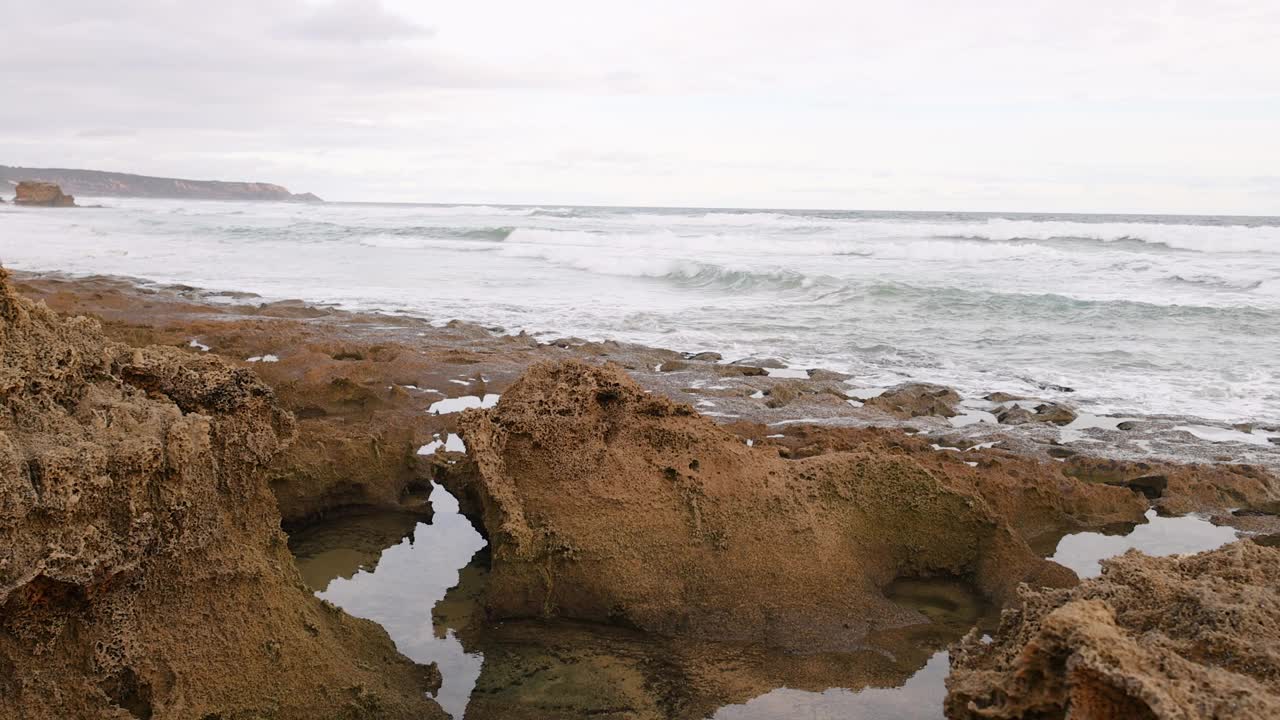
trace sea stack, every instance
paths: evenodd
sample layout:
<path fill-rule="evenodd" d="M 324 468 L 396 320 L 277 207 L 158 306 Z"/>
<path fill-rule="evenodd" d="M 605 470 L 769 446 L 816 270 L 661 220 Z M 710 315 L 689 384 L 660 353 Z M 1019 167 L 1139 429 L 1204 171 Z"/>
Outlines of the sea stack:
<path fill-rule="evenodd" d="M 16 187 L 15 204 L 20 205 L 55 207 L 75 207 L 74 197 L 63 193 L 59 185 L 52 183 L 36 181 L 21 181 Z"/>

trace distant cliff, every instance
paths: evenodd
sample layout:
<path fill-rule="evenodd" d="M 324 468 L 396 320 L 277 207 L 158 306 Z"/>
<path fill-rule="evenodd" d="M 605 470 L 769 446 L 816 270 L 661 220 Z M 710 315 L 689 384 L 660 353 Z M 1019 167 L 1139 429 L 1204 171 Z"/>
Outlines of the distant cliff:
<path fill-rule="evenodd" d="M 0 165 L 0 194 L 9 194 L 17 183 L 24 181 L 37 181 L 55 183 L 69 194 L 84 196 L 99 196 L 273 201 L 296 202 L 323 202 L 320 198 L 310 193 L 294 194 L 284 187 L 267 183 L 188 180 L 89 170 L 52 168 L 29 168 Z"/>

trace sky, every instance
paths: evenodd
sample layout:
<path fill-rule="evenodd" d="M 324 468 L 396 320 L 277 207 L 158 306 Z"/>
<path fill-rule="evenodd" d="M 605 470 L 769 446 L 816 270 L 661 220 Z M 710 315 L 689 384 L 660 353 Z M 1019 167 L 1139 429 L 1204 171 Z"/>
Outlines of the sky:
<path fill-rule="evenodd" d="M 335 200 L 803 208 L 1280 214 L 1280 1 L 1041 0 L 927 1 L 728 0 L 411 2 L 407 0 L 112 0 L 0 0 L 0 164 L 89 168 L 181 177 L 275 182 Z"/>

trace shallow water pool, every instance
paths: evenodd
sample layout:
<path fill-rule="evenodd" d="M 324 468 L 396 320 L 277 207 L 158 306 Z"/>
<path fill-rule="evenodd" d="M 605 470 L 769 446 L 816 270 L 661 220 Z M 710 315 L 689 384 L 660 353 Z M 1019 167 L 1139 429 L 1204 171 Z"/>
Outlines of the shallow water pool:
<path fill-rule="evenodd" d="M 555 717 L 570 718 L 711 718 L 715 720 L 798 719 L 937 720 L 941 717 L 949 661 L 945 648 L 973 627 L 994 628 L 996 615 L 961 583 L 950 581 L 900 581 L 886 589 L 887 597 L 921 612 L 927 622 L 872 634 L 867 649 L 845 653 L 794 654 L 759 647 L 655 638 L 630 630 L 563 621 L 483 622 L 477 602 L 487 578 L 485 542 L 458 510 L 457 501 L 437 486 L 429 497 L 435 512 L 429 523 L 392 512 L 342 518 L 295 533 L 289 541 L 305 580 L 324 598 L 355 615 L 382 623 L 402 653 L 419 662 L 438 662 L 444 681 L 437 701 L 457 720 Z M 1053 558 L 1087 577 L 1098 573 L 1098 560 L 1135 548 L 1157 555 L 1203 551 L 1235 540 L 1235 532 L 1198 517 L 1161 518 L 1152 511 L 1144 524 L 1123 535 L 1080 533 L 1061 538 Z"/>

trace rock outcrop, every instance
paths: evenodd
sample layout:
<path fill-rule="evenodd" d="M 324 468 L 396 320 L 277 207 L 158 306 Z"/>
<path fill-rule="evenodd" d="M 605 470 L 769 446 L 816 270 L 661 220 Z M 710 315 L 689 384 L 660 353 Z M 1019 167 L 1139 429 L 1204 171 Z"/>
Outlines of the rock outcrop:
<path fill-rule="evenodd" d="M 796 461 L 780 458 L 775 450 L 753 448 L 689 407 L 646 394 L 621 368 L 572 362 L 535 364 L 487 411 L 466 411 L 459 425 L 470 457 L 442 480 L 489 536 L 492 547 L 492 575 L 484 603 L 497 618 L 554 616 L 627 625 L 653 633 L 826 649 L 857 647 L 869 631 L 920 622 L 919 614 L 887 600 L 882 589 L 902 577 L 952 576 L 966 579 L 991 599 L 1009 600 L 1019 582 L 1062 587 L 1077 582 L 1072 571 L 1042 559 L 975 493 L 957 489 L 907 458 L 872 452 L 835 453 Z"/>
<path fill-rule="evenodd" d="M 949 387 L 924 383 L 907 383 L 890 388 L 880 395 L 865 401 L 866 406 L 877 408 L 899 418 L 908 418 L 922 416 L 932 416 L 951 417 L 957 414 L 956 406 L 961 399 L 957 392 Z"/>
<path fill-rule="evenodd" d="M 294 718 L 339 717 L 432 718 L 444 715 L 423 693 L 439 680 L 435 668 L 416 665 L 396 653 L 386 633 L 370 622 L 354 619 L 313 597 L 294 569 L 262 471 L 293 434 L 293 417 L 278 406 L 271 390 L 248 371 L 216 359 L 161 346 L 138 349 L 105 340 L 97 321 L 64 317 L 16 296 L 0 269 L 0 716 L 31 718 Z"/>
<path fill-rule="evenodd" d="M 57 184 L 45 182 L 29 181 L 22 181 L 16 185 L 14 203 L 18 205 L 56 207 L 75 207 L 74 197 L 63 193 L 61 188 Z"/>
<path fill-rule="evenodd" d="M 1074 720 L 1207 720 L 1211 718 L 1258 720 L 1280 717 L 1280 558 L 1280 550 L 1244 540 L 1208 553 L 1185 557 L 1151 558 L 1135 551 L 1103 563 L 1103 574 L 1067 591 L 1025 591 L 1020 607 L 1006 611 L 993 641 L 987 643 L 974 631 L 952 651 L 945 715 L 954 720 L 1070 717 Z"/>
<path fill-rule="evenodd" d="M 1072 409 L 1065 405 L 1058 403 L 1040 403 L 1031 410 L 1016 404 L 1003 406 L 994 410 L 999 424 L 1012 425 L 1018 425 L 1036 422 L 1046 422 L 1061 426 L 1067 425 L 1076 419 L 1077 415 Z"/>

